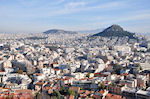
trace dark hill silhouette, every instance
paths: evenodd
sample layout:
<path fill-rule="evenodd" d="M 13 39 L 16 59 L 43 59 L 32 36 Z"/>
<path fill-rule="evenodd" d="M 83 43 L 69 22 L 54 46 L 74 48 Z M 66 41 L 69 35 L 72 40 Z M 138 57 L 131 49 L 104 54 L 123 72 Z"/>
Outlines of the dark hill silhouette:
<path fill-rule="evenodd" d="M 101 32 L 93 35 L 91 36 L 96 36 L 109 37 L 115 36 L 118 37 L 122 37 L 126 36 L 130 38 L 131 39 L 137 39 L 134 37 L 135 33 L 133 33 L 126 31 L 121 27 L 118 25 L 113 25 L 107 28 Z"/>

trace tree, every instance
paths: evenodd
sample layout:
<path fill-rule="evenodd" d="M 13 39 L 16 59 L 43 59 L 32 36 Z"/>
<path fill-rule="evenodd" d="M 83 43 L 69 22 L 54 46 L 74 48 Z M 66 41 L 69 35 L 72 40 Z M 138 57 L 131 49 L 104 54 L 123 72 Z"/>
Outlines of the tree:
<path fill-rule="evenodd" d="M 37 93 L 36 94 L 36 99 L 41 99 L 42 97 L 42 96 L 39 92 Z"/>
<path fill-rule="evenodd" d="M 57 97 L 59 99 L 60 99 L 61 95 L 59 91 L 56 91 Z"/>
<path fill-rule="evenodd" d="M 23 74 L 23 70 L 18 70 L 17 73 L 19 74 Z"/>
<path fill-rule="evenodd" d="M 136 67 L 140 67 L 140 64 L 136 63 L 133 65 Z"/>
<path fill-rule="evenodd" d="M 120 75 L 118 74 L 120 74 L 121 66 L 117 64 L 112 64 L 113 66 L 113 72 L 112 73 Z"/>
<path fill-rule="evenodd" d="M 32 79 L 33 79 L 33 74 L 28 75 L 29 78 Z"/>
<path fill-rule="evenodd" d="M 51 99 L 49 95 L 48 96 L 47 94 L 46 99 Z"/>
<path fill-rule="evenodd" d="M 59 92 L 64 95 L 67 93 L 67 88 L 66 90 L 64 86 L 63 86 L 61 87 Z"/>
<path fill-rule="evenodd" d="M 61 95 L 59 91 L 54 91 L 52 94 L 52 95 L 57 97 L 57 99 L 60 99 Z"/>
<path fill-rule="evenodd" d="M 142 70 L 142 67 L 140 65 L 140 70 Z"/>
<path fill-rule="evenodd" d="M 106 90 L 106 87 L 104 83 L 99 83 L 100 89 L 104 90 L 105 88 Z"/>
<path fill-rule="evenodd" d="M 75 93 L 75 92 L 71 90 L 67 90 L 69 91 L 67 92 L 69 95 L 73 95 L 74 97 Z"/>
<path fill-rule="evenodd" d="M 52 99 L 57 99 L 57 97 L 55 96 L 53 96 Z"/>
<path fill-rule="evenodd" d="M 136 63 L 134 65 L 136 68 L 137 66 L 139 70 L 142 70 L 142 68 L 140 64 Z"/>
<path fill-rule="evenodd" d="M 85 76 L 89 78 L 90 77 L 90 73 L 89 73 Z"/>
<path fill-rule="evenodd" d="M 63 85 L 60 89 L 60 91 L 64 91 L 65 89 L 65 87 Z"/>

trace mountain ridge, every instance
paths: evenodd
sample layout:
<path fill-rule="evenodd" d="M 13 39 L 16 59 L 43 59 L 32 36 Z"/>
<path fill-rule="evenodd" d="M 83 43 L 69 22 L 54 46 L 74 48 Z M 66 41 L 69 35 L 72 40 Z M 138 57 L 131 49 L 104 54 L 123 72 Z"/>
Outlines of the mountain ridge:
<path fill-rule="evenodd" d="M 68 31 L 60 29 L 52 29 L 48 30 L 42 33 L 47 34 L 77 34 L 77 32 L 73 31 Z"/>
<path fill-rule="evenodd" d="M 105 29 L 101 32 L 97 33 L 91 36 L 96 36 L 109 37 L 115 36 L 116 37 L 122 37 L 126 36 L 130 38 L 131 39 L 136 39 L 136 37 L 134 37 L 135 33 L 133 33 L 126 31 L 120 26 L 116 24 L 114 24 L 109 27 Z"/>

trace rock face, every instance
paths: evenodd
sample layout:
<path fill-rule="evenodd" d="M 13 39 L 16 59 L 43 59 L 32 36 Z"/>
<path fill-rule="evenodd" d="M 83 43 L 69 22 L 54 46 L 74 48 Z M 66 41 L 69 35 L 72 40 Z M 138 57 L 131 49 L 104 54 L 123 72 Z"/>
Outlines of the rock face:
<path fill-rule="evenodd" d="M 118 37 L 125 37 L 126 36 L 130 38 L 131 39 L 136 39 L 134 36 L 135 34 L 124 30 L 123 28 L 118 25 L 113 25 L 107 28 L 103 31 L 99 33 L 93 35 L 93 36 L 97 36 L 108 37 L 113 37 L 111 36 Z"/>
<path fill-rule="evenodd" d="M 43 32 L 45 34 L 77 34 L 77 32 L 71 31 L 67 31 L 59 29 L 53 29 Z"/>

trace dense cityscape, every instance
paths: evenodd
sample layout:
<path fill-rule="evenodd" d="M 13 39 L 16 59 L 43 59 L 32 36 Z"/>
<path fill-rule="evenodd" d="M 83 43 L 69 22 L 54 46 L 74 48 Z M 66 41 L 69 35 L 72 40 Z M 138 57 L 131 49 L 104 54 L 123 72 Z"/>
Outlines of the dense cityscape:
<path fill-rule="evenodd" d="M 131 33 L 133 37 L 123 34 L 124 30 L 118 25 L 112 25 L 104 30 L 104 31 L 94 35 L 92 34 L 73 33 L 68 31 L 58 30 L 57 31 L 51 30 L 45 33 L 37 34 L 0 34 L 0 87 L 0 98 L 3 99 L 69 99 L 134 99 L 150 99 L 150 41 L 149 37 L 147 37 Z M 117 36 L 108 34 L 112 32 L 116 33 Z M 106 35 L 102 35 L 105 30 Z"/>
<path fill-rule="evenodd" d="M 0 0 L 0 99 L 150 99 L 150 0 Z"/>

